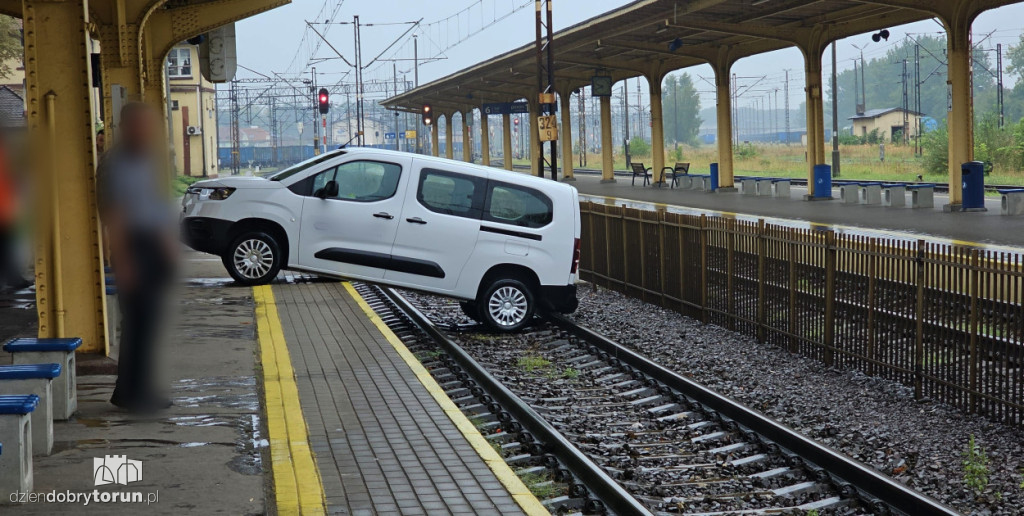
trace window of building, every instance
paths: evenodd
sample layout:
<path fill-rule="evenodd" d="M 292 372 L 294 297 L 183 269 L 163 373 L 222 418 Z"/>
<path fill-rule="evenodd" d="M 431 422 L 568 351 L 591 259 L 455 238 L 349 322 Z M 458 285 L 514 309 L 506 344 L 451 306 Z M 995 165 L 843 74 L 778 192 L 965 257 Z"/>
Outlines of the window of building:
<path fill-rule="evenodd" d="M 174 48 L 170 51 L 167 62 L 168 77 L 173 78 L 192 78 L 191 48 L 186 47 L 184 48 Z"/>
<path fill-rule="evenodd" d="M 540 228 L 550 223 L 552 219 L 552 203 L 548 197 L 534 189 L 510 184 L 493 182 L 490 186 L 484 215 L 484 219 L 490 221 L 530 228 Z"/>
<path fill-rule="evenodd" d="M 483 201 L 482 196 L 484 189 L 485 180 L 481 178 L 460 174 L 431 169 L 422 169 L 420 176 L 420 180 L 417 193 L 417 200 L 429 210 L 438 213 L 476 219 L 480 219 Z"/>

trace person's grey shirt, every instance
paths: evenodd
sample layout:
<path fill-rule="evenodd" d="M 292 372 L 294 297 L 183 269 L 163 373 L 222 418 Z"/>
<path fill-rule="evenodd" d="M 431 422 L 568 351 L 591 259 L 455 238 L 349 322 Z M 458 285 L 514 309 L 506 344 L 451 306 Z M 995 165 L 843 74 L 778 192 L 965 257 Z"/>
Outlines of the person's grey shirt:
<path fill-rule="evenodd" d="M 115 211 L 123 215 L 123 223 L 128 230 L 159 231 L 165 230 L 171 222 L 171 216 L 167 200 L 163 191 L 160 187 L 160 171 L 157 160 L 152 155 L 133 153 L 121 146 L 115 146 L 101 158 L 97 173 L 97 193 L 100 212 L 107 213 Z"/>

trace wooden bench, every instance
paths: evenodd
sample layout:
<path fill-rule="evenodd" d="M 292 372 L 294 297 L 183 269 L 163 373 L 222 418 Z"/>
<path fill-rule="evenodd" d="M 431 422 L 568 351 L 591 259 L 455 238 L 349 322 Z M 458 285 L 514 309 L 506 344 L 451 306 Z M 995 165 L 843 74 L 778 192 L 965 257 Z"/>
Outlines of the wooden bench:
<path fill-rule="evenodd" d="M 908 185 L 907 188 L 911 193 L 911 208 L 926 208 L 930 209 L 934 207 L 934 194 L 935 184 L 921 183 L 923 184 L 916 184 Z"/>
<path fill-rule="evenodd" d="M 1024 214 L 1024 188 L 1013 188 L 1011 189 L 1002 189 L 998 190 L 1002 197 L 1001 208 L 1002 215 L 1020 215 Z"/>
<path fill-rule="evenodd" d="M 687 176 L 689 172 L 690 163 L 685 163 L 677 162 L 674 167 L 664 167 L 662 171 L 663 175 L 663 179 L 669 174 L 671 174 L 671 180 L 670 187 L 678 186 L 678 180 L 680 175 Z"/>
<path fill-rule="evenodd" d="M 13 396 L 0 396 L 0 441 L 6 445 L 7 453 L 0 454 L 0 493 L 29 492 L 33 490 L 31 413 L 36 409 L 40 398 L 35 395 L 17 395 Z"/>
<path fill-rule="evenodd" d="M 39 397 L 38 406 L 31 414 L 32 426 L 33 455 L 47 456 L 52 452 L 53 442 L 53 430 L 52 391 L 51 382 L 61 374 L 61 365 L 56 363 L 0 366 L 0 395 L 12 395 L 33 394 Z"/>
<path fill-rule="evenodd" d="M 882 202 L 883 206 L 892 207 L 899 207 L 901 208 L 906 206 L 906 185 L 901 183 L 895 184 L 882 184 L 883 195 Z"/>
<path fill-rule="evenodd" d="M 635 180 L 637 176 L 643 177 L 643 187 L 650 183 L 651 176 L 650 173 L 651 169 L 646 167 L 641 163 L 631 163 L 632 173 L 632 186 L 635 186 Z"/>
<path fill-rule="evenodd" d="M 54 380 L 52 385 L 53 391 L 53 419 L 58 420 L 67 420 L 73 415 L 77 408 L 76 364 L 75 351 L 81 346 L 82 342 L 80 338 L 17 338 L 2 346 L 4 350 L 12 354 L 14 365 L 24 365 L 44 363 L 54 363 L 61 364 L 64 374 Z"/>

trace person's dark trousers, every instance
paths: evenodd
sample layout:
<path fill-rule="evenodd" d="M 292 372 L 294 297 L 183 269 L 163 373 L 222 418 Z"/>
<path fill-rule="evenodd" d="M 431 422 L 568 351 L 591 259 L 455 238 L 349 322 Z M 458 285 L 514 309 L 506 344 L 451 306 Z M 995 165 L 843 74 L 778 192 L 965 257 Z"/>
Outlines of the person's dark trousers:
<path fill-rule="evenodd" d="M 22 271 L 17 259 L 16 244 L 17 243 L 15 231 L 13 227 L 2 227 L 0 230 L 0 288 L 12 288 L 21 289 L 32 284 L 22 276 Z"/>
<path fill-rule="evenodd" d="M 118 302 L 121 314 L 121 330 L 118 361 L 118 376 L 111 402 L 119 406 L 141 408 L 156 401 L 158 396 L 153 380 L 153 362 L 156 343 L 160 334 L 165 298 L 171 282 L 172 271 L 162 242 L 152 234 L 139 233 L 128 238 L 128 256 L 132 263 L 133 279 L 130 289 L 118 288 Z M 116 282 L 118 266 L 113 263 Z"/>

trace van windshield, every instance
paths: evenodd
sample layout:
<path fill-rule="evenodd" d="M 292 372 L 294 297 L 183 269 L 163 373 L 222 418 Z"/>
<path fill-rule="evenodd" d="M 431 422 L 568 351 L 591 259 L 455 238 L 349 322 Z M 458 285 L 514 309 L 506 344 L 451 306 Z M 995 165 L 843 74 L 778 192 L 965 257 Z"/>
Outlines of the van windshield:
<path fill-rule="evenodd" d="M 281 181 L 286 179 L 309 168 L 344 154 L 344 150 L 338 149 L 309 159 L 294 165 L 267 178 L 272 181 Z"/>

